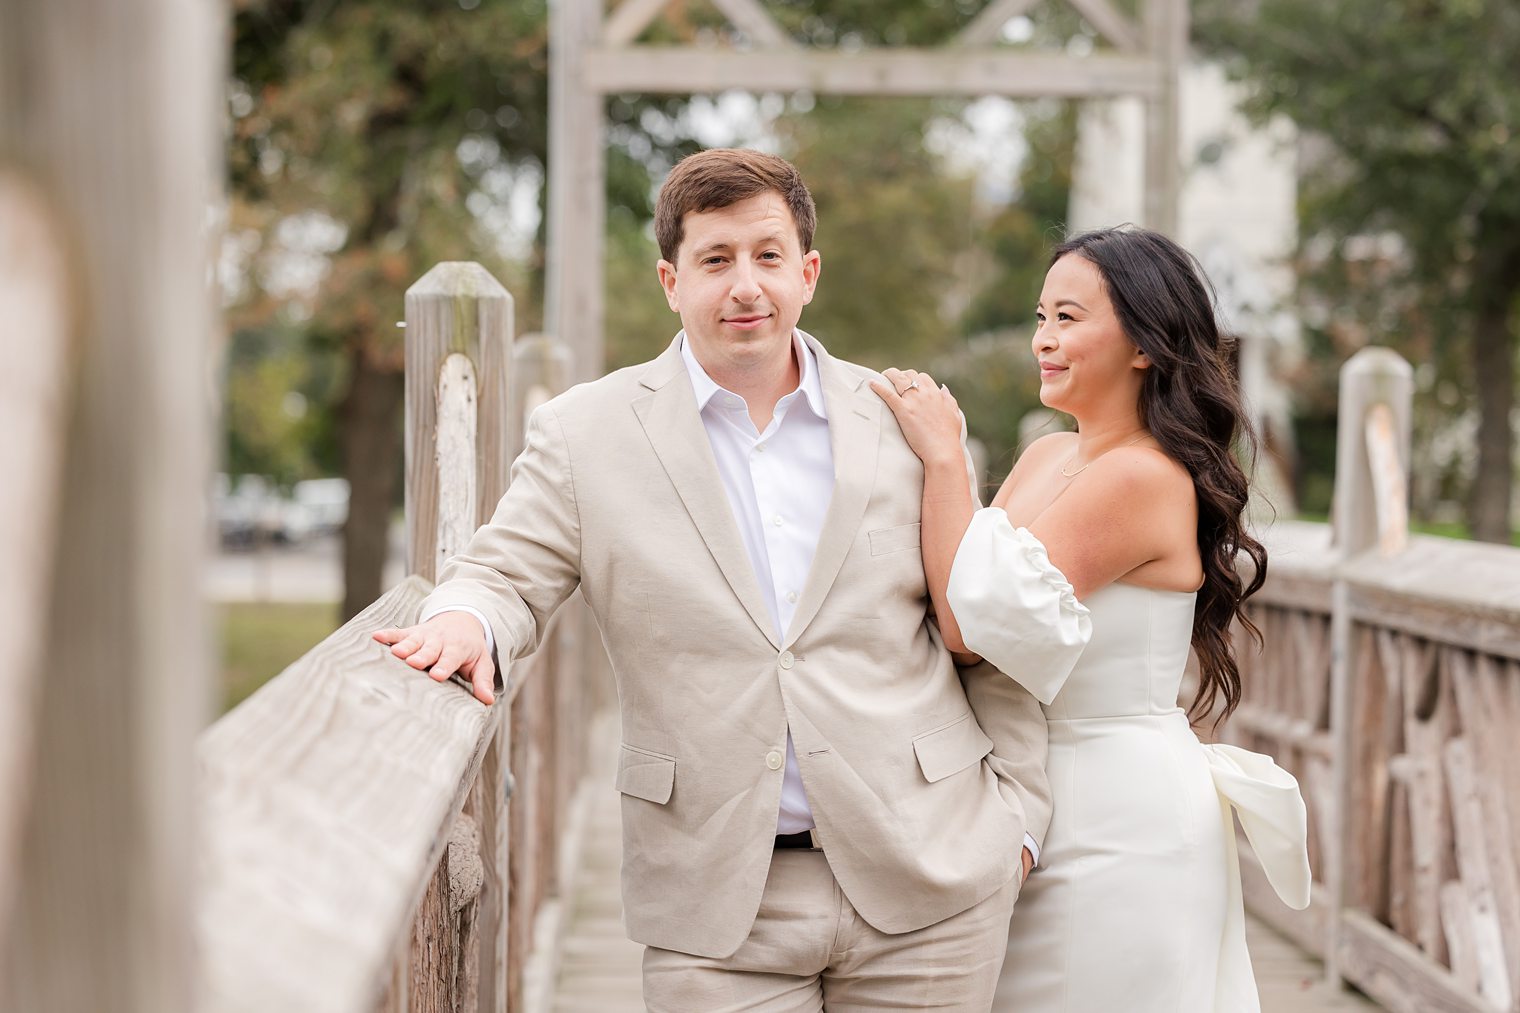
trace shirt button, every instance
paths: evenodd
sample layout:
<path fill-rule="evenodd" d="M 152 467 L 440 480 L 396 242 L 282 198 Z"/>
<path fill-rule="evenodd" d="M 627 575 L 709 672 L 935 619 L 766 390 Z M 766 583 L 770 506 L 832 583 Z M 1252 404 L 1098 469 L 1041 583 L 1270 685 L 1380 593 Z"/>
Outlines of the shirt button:
<path fill-rule="evenodd" d="M 754 448 L 756 453 L 764 453 L 766 449 L 766 444 L 758 444 Z"/>
<path fill-rule="evenodd" d="M 794 591 L 787 593 L 786 600 L 790 603 L 796 603 L 798 599 L 798 594 Z"/>
<path fill-rule="evenodd" d="M 783 525 L 783 518 L 779 515 L 773 516 L 773 524 L 778 527 Z"/>
<path fill-rule="evenodd" d="M 769 769 L 774 770 L 780 769 L 783 763 L 783 757 L 779 752 L 773 750 L 766 755 L 766 762 Z"/>
<path fill-rule="evenodd" d="M 779 657 L 779 664 L 782 669 L 792 669 L 794 662 L 794 655 L 789 651 L 783 651 Z"/>

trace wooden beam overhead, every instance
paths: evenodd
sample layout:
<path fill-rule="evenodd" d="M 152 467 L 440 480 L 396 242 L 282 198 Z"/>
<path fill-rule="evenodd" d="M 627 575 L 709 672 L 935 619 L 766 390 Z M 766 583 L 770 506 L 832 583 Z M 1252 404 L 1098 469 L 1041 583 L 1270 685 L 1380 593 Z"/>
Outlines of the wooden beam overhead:
<path fill-rule="evenodd" d="M 600 41 L 603 46 L 616 47 L 631 43 L 639 37 L 663 10 L 669 0 L 623 0 L 609 15 L 603 25 Z"/>
<path fill-rule="evenodd" d="M 1113 6 L 1110 0 L 1067 0 L 1089 24 L 1118 49 L 1127 52 L 1139 52 L 1143 47 L 1141 30 L 1134 21 Z"/>
<path fill-rule="evenodd" d="M 1095 54 L 1079 57 L 1005 50 L 972 52 L 959 48 L 932 49 L 892 48 L 849 53 L 801 49 L 754 51 L 641 46 L 624 49 L 596 48 L 586 53 L 582 86 L 599 93 L 685 94 L 734 90 L 787 92 L 803 90 L 829 94 L 891 96 L 979 96 L 1085 98 L 1130 95 L 1150 98 L 1161 94 L 1164 70 L 1155 60 L 1138 56 Z"/>
<path fill-rule="evenodd" d="M 757 45 L 774 48 L 795 47 L 795 42 L 774 20 L 758 0 L 712 0 L 713 4 L 727 17 L 732 24 Z"/>
<path fill-rule="evenodd" d="M 975 19 L 963 28 L 956 37 L 955 45 L 969 47 L 991 46 L 999 40 L 1003 28 L 1007 22 L 1026 13 L 1039 0 L 992 0 Z"/>

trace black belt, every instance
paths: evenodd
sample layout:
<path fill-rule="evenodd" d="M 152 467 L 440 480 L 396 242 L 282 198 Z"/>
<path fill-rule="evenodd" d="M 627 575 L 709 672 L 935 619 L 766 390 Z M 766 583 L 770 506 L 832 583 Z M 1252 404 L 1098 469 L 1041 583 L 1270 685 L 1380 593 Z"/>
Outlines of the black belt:
<path fill-rule="evenodd" d="M 810 830 L 791 834 L 779 834 L 775 836 L 774 849 L 789 849 L 822 850 L 815 837 L 815 831 Z"/>

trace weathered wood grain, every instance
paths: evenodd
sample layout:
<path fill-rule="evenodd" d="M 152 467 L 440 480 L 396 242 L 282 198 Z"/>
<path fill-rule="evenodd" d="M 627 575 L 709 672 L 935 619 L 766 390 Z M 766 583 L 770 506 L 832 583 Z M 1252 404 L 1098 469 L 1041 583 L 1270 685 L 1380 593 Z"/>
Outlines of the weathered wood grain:
<path fill-rule="evenodd" d="M 1070 4 L 1083 18 L 1118 50 L 1126 52 L 1138 52 L 1144 47 L 1141 30 L 1128 15 L 1120 11 L 1107 0 L 1070 0 Z"/>
<path fill-rule="evenodd" d="M 1351 587 L 1353 611 L 1358 621 L 1401 629 L 1431 640 L 1520 660 L 1520 548 L 1413 535 L 1407 549 L 1396 557 L 1362 556 L 1345 564 L 1340 571 Z"/>
<path fill-rule="evenodd" d="M 0 374 L 0 471 L 7 479 L 0 500 L 0 611 L 14 631 L 42 630 L 54 575 L 52 561 L 61 496 L 68 402 L 72 388 L 73 296 L 60 222 L 42 189 L 15 169 L 0 168 L 0 320 L 0 359 L 8 365 Z M 0 953 L 7 952 L 28 787 L 35 771 L 34 716 L 44 677 L 42 666 L 45 637 L 19 636 L 10 663 L 0 668 L 0 733 Z"/>
<path fill-rule="evenodd" d="M 407 571 L 433 581 L 437 576 L 438 502 L 441 488 L 462 480 L 460 475 L 440 476 L 437 451 L 439 383 L 445 361 L 455 353 L 470 360 L 478 386 L 474 413 L 476 451 L 474 517 L 489 518 L 506 487 L 508 468 L 515 451 L 508 443 L 511 341 L 513 337 L 513 303 L 511 295 L 482 266 L 471 262 L 438 263 L 406 292 L 406 463 Z"/>
<path fill-rule="evenodd" d="M 1158 60 L 1143 56 L 1105 52 L 1081 57 L 1018 51 L 894 47 L 856 52 L 800 49 L 739 51 L 729 49 L 647 45 L 629 48 L 602 47 L 587 49 L 584 79 L 592 90 L 605 94 L 632 90 L 658 94 L 688 94 L 700 82 L 704 90 L 740 89 L 784 92 L 805 89 L 821 93 L 910 97 L 998 95 L 1015 98 L 1051 97 L 1160 96 L 1165 91 L 1164 72 Z"/>
<path fill-rule="evenodd" d="M 1474 992 L 1466 988 L 1448 971 L 1431 963 L 1415 946 L 1364 914 L 1355 910 L 1346 912 L 1341 916 L 1339 967 L 1346 978 L 1392 1013 L 1492 1013 L 1492 1008 Z"/>
<path fill-rule="evenodd" d="M 974 18 L 956 36 L 955 43 L 960 46 L 973 47 L 993 45 L 999 40 L 1002 30 L 1009 21 L 1024 14 L 1037 4 L 1038 0 L 990 0 Z"/>
<path fill-rule="evenodd" d="M 1444 758 L 1450 789 L 1457 862 L 1465 897 L 1455 899 L 1454 906 L 1463 909 L 1469 924 L 1473 956 L 1478 969 L 1478 992 L 1497 1009 L 1508 1010 L 1513 1005 L 1500 922 L 1495 899 L 1493 865 L 1507 860 L 1507 855 L 1492 856 L 1488 853 L 1483 812 L 1470 745 L 1466 738 L 1458 737 L 1445 743 Z"/>
<path fill-rule="evenodd" d="M 1466 651 L 1449 650 L 1444 653 L 1450 665 L 1455 696 L 1464 735 L 1472 745 L 1475 784 L 1498 917 L 1511 996 L 1520 998 L 1520 849 L 1516 835 L 1520 825 L 1520 754 L 1515 745 L 1520 739 L 1520 707 L 1508 706 L 1500 689 L 1507 677 L 1512 684 L 1520 683 L 1520 665 L 1503 663 L 1490 656 L 1471 657 Z"/>
<path fill-rule="evenodd" d="M 373 1009 L 391 978 L 390 964 L 410 932 L 412 913 L 437 868 L 478 767 L 496 714 L 453 683 L 439 684 L 394 658 L 370 637 L 373 629 L 412 623 L 429 584 L 415 575 L 388 593 L 205 732 L 198 746 L 201 805 L 197 874 L 202 893 L 198 913 L 200 944 L 207 971 L 203 1009 L 211 1013 L 257 1013 L 284 1009 L 315 1013 L 356 1013 Z"/>
<path fill-rule="evenodd" d="M 27 409 L 62 415 L 64 425 L 33 448 L 52 462 L 33 461 L 28 479 L 55 507 L 26 527 L 21 557 L 29 568 L 42 553 L 49 576 L 31 575 L 25 627 L 6 614 L 20 658 L 7 657 L 36 687 L 30 699 L 6 697 L 0 710 L 19 717 L 31 730 L 0 750 L 27 748 L 31 757 L 11 908 L 12 933 L 0 953 L 0 1009 L 102 1013 L 181 1013 L 192 1006 L 194 986 L 191 898 L 191 743 L 206 718 L 211 678 L 208 618 L 200 595 L 212 427 L 208 357 L 219 340 L 209 252 L 220 171 L 227 7 L 184 0 L 0 0 L 0 147 L 7 173 L 21 173 L 41 192 L 48 235 L 25 254 L 37 260 L 8 283 L 38 282 L 30 321 L 44 331 L 18 330 L 13 297 L 4 297 L 3 339 L 7 382 L 40 381 L 37 391 L 14 400 L 8 385 L 0 394 L 4 428 Z M 64 257 L 70 312 L 64 321 L 47 319 L 56 306 L 58 257 Z M 0 230 L 13 242 L 29 222 L 0 213 Z M 21 492 L 6 473 L 3 500 Z M 71 373 L 60 386 L 57 355 Z"/>

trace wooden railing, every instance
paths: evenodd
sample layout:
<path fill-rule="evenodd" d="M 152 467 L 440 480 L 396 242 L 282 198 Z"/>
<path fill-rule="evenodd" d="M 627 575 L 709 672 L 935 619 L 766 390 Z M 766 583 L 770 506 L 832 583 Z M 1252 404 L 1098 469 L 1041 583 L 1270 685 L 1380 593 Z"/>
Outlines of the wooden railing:
<path fill-rule="evenodd" d="M 396 659 L 370 637 L 378 627 L 413 624 L 439 567 L 493 511 L 522 438 L 526 413 L 569 382 L 568 359 L 559 343 L 539 336 L 513 341 L 512 297 L 479 264 L 439 264 L 407 292 L 407 557 L 410 576 L 210 728 L 198 742 L 200 811 L 198 926 L 204 968 L 202 1009 L 218 1011 L 334 1013 L 543 1009 L 563 882 L 560 854 L 573 852 L 592 712 L 606 699 L 606 675 L 583 631 L 590 629 L 578 596 L 557 616 L 537 653 L 508 668 L 494 707 L 483 707 L 460 684 L 437 684 Z"/>
<path fill-rule="evenodd" d="M 1247 899 L 1254 910 L 1325 959 L 1328 969 L 1395 1011 L 1520 1011 L 1520 666 L 1520 549 L 1407 534 L 1404 506 L 1410 391 L 1408 366 L 1387 350 L 1368 350 L 1349 361 L 1342 375 L 1334 524 L 1279 523 L 1264 532 L 1270 554 L 1269 579 L 1248 610 L 1266 638 L 1261 653 L 1240 636 L 1244 702 L 1223 733 L 1230 741 L 1274 755 L 1300 779 L 1309 811 L 1314 900 L 1304 913 L 1283 908 L 1247 855 Z"/>

